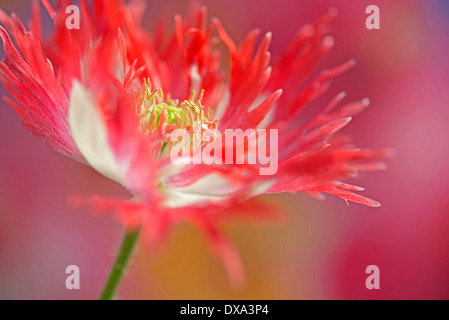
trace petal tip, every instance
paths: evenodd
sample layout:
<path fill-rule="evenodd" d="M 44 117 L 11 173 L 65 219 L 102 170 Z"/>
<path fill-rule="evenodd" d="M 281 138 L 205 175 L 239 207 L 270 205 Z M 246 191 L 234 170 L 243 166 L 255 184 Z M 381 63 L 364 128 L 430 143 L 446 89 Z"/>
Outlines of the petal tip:
<path fill-rule="evenodd" d="M 362 100 L 362 104 L 366 107 L 370 106 L 371 102 L 371 100 L 367 97 Z"/>
<path fill-rule="evenodd" d="M 330 7 L 328 11 L 328 13 L 331 17 L 335 17 L 338 16 L 339 12 L 339 10 L 335 7 Z"/>

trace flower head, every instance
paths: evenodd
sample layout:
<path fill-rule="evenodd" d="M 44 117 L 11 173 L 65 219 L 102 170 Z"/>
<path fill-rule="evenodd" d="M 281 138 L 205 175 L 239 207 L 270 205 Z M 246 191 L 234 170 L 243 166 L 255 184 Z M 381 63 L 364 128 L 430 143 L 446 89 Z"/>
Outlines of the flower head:
<path fill-rule="evenodd" d="M 346 200 L 376 207 L 380 204 L 355 192 L 364 189 L 344 182 L 362 170 L 381 170 L 385 165 L 372 160 L 390 155 L 388 150 L 371 150 L 355 148 L 346 137 L 335 134 L 370 104 L 368 99 L 340 106 L 346 94 L 340 93 L 312 120 L 300 125 L 300 112 L 312 101 L 326 92 L 333 79 L 354 66 L 353 60 L 313 75 L 314 66 L 333 48 L 334 40 L 328 33 L 328 25 L 336 13 L 331 10 L 315 22 L 300 29 L 282 55 L 272 64 L 269 50 L 272 34 L 267 32 L 258 45 L 259 30 L 252 31 L 237 45 L 227 33 L 218 18 L 209 23 L 206 8 L 194 4 L 186 20 L 176 15 L 173 33 L 162 27 L 153 34 L 141 27 L 142 9 L 137 3 L 126 4 L 118 0 L 97 0 L 90 6 L 81 0 L 82 23 L 79 30 L 69 30 L 65 25 L 67 1 L 60 1 L 54 9 L 47 0 L 41 0 L 54 23 L 54 31 L 48 40 L 42 36 L 38 1 L 33 3 L 33 18 L 28 30 L 15 15 L 9 16 L 0 11 L 0 34 L 7 57 L 0 64 L 0 80 L 13 98 L 6 98 L 23 120 L 25 128 L 52 148 L 87 165 L 122 185 L 134 195 L 133 201 L 96 196 L 80 201 L 97 212 L 115 212 L 130 229 L 144 224 L 150 239 L 157 240 L 176 224 L 188 220 L 200 226 L 226 265 L 230 275 L 236 281 L 241 278 L 242 268 L 232 247 L 219 232 L 218 223 L 239 206 L 250 207 L 260 215 L 268 210 L 252 198 L 258 195 L 301 191 L 316 197 L 331 194 Z M 261 174 L 260 169 L 267 165 L 267 159 L 252 159 L 251 137 L 266 138 L 270 150 L 276 158 L 276 168 L 268 175 Z M 171 155 L 187 151 L 192 161 L 173 163 Z M 227 129 L 238 132 L 234 138 L 240 141 L 230 146 L 221 144 L 229 135 Z M 178 129 L 186 133 L 186 142 L 171 139 Z M 214 161 L 194 161 L 204 155 L 205 149 Z M 251 129 L 263 129 L 250 137 L 244 134 Z"/>

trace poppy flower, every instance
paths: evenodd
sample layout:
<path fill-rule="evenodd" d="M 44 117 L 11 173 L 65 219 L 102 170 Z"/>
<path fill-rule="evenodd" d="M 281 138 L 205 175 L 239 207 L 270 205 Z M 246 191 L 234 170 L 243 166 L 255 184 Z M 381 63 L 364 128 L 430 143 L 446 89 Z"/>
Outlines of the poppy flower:
<path fill-rule="evenodd" d="M 27 29 L 15 15 L 9 16 L 0 10 L 0 33 L 6 57 L 0 64 L 0 80 L 11 96 L 5 98 L 21 118 L 26 129 L 53 149 L 91 167 L 107 177 L 121 184 L 133 195 L 132 199 L 117 199 L 99 195 L 73 198 L 77 205 L 86 206 L 99 213 L 114 212 L 131 232 L 142 228 L 150 241 L 159 241 L 172 227 L 187 220 L 199 226 L 225 265 L 232 283 L 240 283 L 243 278 L 243 268 L 233 247 L 220 232 L 219 223 L 238 210 L 248 209 L 258 218 L 270 213 L 272 209 L 258 201 L 257 195 L 291 192 L 303 192 L 318 198 L 330 194 L 352 202 L 378 207 L 380 203 L 358 194 L 364 189 L 346 182 L 362 171 L 383 169 L 385 165 L 377 160 L 392 155 L 390 150 L 360 149 L 352 145 L 349 137 L 337 134 L 356 115 L 369 106 L 369 99 L 350 103 L 343 103 L 347 93 L 338 94 L 311 119 L 304 121 L 301 112 L 314 100 L 324 94 L 335 78 L 355 65 L 354 59 L 317 73 L 313 69 L 334 46 L 334 38 L 329 35 L 329 24 L 336 14 L 335 9 L 300 29 L 282 54 L 272 62 L 269 50 L 272 35 L 269 31 L 259 40 L 260 30 L 253 30 L 238 44 L 234 42 L 218 19 L 208 20 L 206 7 L 194 4 L 184 19 L 176 15 L 173 28 L 161 26 L 152 33 L 142 27 L 143 8 L 140 2 L 127 2 L 116 0 L 96 0 L 90 5 L 80 0 L 80 29 L 67 27 L 67 8 L 71 2 L 60 0 L 54 7 L 46 0 L 41 1 L 54 23 L 54 30 L 48 38 L 42 35 L 39 2 L 33 2 L 33 17 Z M 173 156 L 186 151 L 189 157 L 178 162 L 173 161 Z M 172 137 L 181 129 L 187 141 L 180 142 Z M 234 139 L 226 140 L 233 131 Z M 222 141 L 233 141 L 232 146 Z"/>

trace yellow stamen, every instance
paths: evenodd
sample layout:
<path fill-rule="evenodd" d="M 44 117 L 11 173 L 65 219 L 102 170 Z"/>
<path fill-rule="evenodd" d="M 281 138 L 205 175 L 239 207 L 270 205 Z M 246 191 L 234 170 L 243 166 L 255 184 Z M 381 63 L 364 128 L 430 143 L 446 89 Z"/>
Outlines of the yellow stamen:
<path fill-rule="evenodd" d="M 205 112 L 205 108 L 202 104 L 202 100 L 204 96 L 204 90 L 201 91 L 197 101 L 193 100 L 197 94 L 193 91 L 188 99 L 180 103 L 179 100 L 172 99 L 170 95 L 164 95 L 163 90 L 159 88 L 152 90 L 150 81 L 144 78 L 142 89 L 137 92 L 137 113 L 141 120 L 141 129 L 146 132 L 152 132 L 160 129 L 167 125 L 173 125 L 179 128 L 187 128 L 192 127 L 195 122 L 199 123 L 201 127 L 209 128 L 214 127 L 218 120 L 210 121 L 212 115 L 212 111 L 209 107 Z M 165 122 L 161 124 L 161 118 L 163 114 Z"/>

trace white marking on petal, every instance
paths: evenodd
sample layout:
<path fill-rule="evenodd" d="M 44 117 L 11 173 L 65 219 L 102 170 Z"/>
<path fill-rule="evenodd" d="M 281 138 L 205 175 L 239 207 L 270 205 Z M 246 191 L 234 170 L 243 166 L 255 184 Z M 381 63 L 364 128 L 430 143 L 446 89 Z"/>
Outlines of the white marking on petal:
<path fill-rule="evenodd" d="M 97 108 L 93 95 L 79 83 L 75 81 L 70 95 L 69 116 L 69 122 L 71 133 L 78 148 L 88 163 L 97 171 L 107 177 L 117 182 L 121 181 L 118 168 L 115 157 L 108 141 L 108 136 L 106 126 L 102 117 Z"/>
<path fill-rule="evenodd" d="M 125 72 L 126 72 L 123 68 L 123 66 L 122 57 L 120 53 L 116 55 L 117 56 L 115 64 L 115 70 L 114 74 L 117 79 L 122 83 L 124 83 L 125 76 Z"/>
<path fill-rule="evenodd" d="M 258 108 L 269 96 L 270 95 L 266 94 L 267 93 L 259 95 L 253 103 L 249 108 L 247 112 L 249 113 Z"/>
<path fill-rule="evenodd" d="M 178 188 L 166 188 L 167 201 L 165 202 L 165 206 L 173 208 L 177 207 L 181 207 L 204 203 L 217 202 L 223 201 L 230 198 L 235 195 L 236 188 L 231 186 L 231 185 L 228 181 L 217 174 L 211 174 L 186 187 Z"/>
<path fill-rule="evenodd" d="M 217 118 L 222 118 L 225 113 L 228 106 L 229 105 L 231 96 L 229 88 L 226 88 L 222 98 L 218 103 L 215 112 L 214 117 Z"/>
<path fill-rule="evenodd" d="M 278 105 L 274 105 L 267 113 L 264 118 L 259 124 L 257 127 L 257 129 L 261 129 L 269 127 L 269 125 L 273 122 L 275 115 L 275 109 L 277 106 Z"/>
<path fill-rule="evenodd" d="M 195 92 L 196 95 L 199 95 L 200 93 L 202 83 L 202 79 L 201 76 L 198 71 L 198 66 L 195 64 L 193 64 L 190 69 L 191 86 L 190 90 L 191 92 Z"/>
<path fill-rule="evenodd" d="M 178 188 L 164 188 L 167 198 L 164 204 L 166 207 L 175 208 L 212 203 L 215 203 L 225 201 L 233 197 L 238 193 L 248 192 L 244 200 L 263 194 L 274 185 L 275 180 L 271 180 L 260 183 L 256 183 L 251 186 L 249 190 L 241 190 L 240 186 L 231 184 L 224 178 L 217 174 L 213 173 L 205 177 L 186 187 Z"/>
<path fill-rule="evenodd" d="M 248 195 L 248 199 L 254 197 L 258 196 L 263 194 L 268 190 L 275 184 L 276 180 L 272 179 L 273 180 L 268 180 L 257 184 L 253 187 L 249 196 Z"/>

